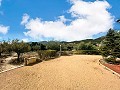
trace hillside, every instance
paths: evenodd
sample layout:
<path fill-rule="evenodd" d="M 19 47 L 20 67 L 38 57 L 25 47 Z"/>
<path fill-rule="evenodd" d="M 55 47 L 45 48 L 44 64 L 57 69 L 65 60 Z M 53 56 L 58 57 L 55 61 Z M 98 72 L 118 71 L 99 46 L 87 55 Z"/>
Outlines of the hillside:
<path fill-rule="evenodd" d="M 103 40 L 104 40 L 105 36 L 100 37 L 95 39 L 89 39 L 78 41 L 66 42 L 63 43 L 75 43 L 76 44 L 81 42 L 88 43 L 90 42 L 94 44 L 99 43 Z"/>
<path fill-rule="evenodd" d="M 95 39 L 89 39 L 78 41 L 74 41 L 70 42 L 62 41 L 61 42 L 57 41 L 47 41 L 35 42 L 28 42 L 31 44 L 32 43 L 36 44 L 40 43 L 44 45 L 46 45 L 46 44 L 54 42 L 67 44 L 72 43 L 77 44 L 82 42 L 87 43 L 91 42 L 91 43 L 95 44 L 100 43 L 103 39 L 104 41 L 105 36 L 100 37 Z"/>

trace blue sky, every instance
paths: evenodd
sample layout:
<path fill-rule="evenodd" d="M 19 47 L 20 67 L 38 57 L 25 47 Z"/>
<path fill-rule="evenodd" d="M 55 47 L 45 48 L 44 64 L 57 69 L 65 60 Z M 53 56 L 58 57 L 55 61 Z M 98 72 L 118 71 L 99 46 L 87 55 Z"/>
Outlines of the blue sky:
<path fill-rule="evenodd" d="M 83 12 L 79 12 L 79 10 L 83 10 L 84 11 L 85 10 L 78 6 L 84 4 L 83 7 L 88 4 L 92 7 L 93 6 L 95 6 L 92 4 L 91 6 L 89 2 L 93 3 L 97 5 L 98 4 L 98 6 L 100 2 L 95 0 L 83 0 L 85 1 L 79 0 L 33 0 L 3 0 L 1 1 L 0 12 L 0 26 L 4 27 L 8 27 L 6 33 L 0 31 L 0 40 L 14 39 L 18 38 L 18 39 L 26 41 L 32 41 L 51 40 L 56 40 L 67 41 L 80 40 L 90 38 L 95 38 L 105 34 L 108 31 L 104 29 L 107 29 L 111 27 L 111 24 L 114 29 L 120 29 L 120 24 L 116 23 L 113 21 L 120 18 L 120 0 L 107 0 L 105 1 L 99 0 L 105 4 L 106 6 L 103 5 L 104 9 L 101 7 L 103 9 L 98 8 L 98 10 L 105 10 L 107 11 L 105 14 L 106 15 L 104 20 L 107 20 L 103 24 L 107 26 L 108 27 L 104 27 L 102 24 L 101 32 L 99 29 L 98 32 L 93 30 L 94 33 L 92 33 L 92 28 L 93 29 L 95 28 L 100 25 L 96 25 L 96 27 L 94 27 L 93 22 L 92 26 L 90 26 L 90 23 L 86 23 L 86 26 L 82 23 L 84 22 L 88 22 L 86 21 L 91 19 L 84 19 L 86 20 L 82 22 L 82 18 L 89 18 L 85 16 L 87 15 L 93 17 L 95 16 L 88 13 L 93 13 L 99 14 L 103 12 L 92 12 L 94 11 L 89 12 L 89 10 L 88 8 L 88 12 L 86 11 L 84 15 Z M 22 24 L 20 23 L 23 21 L 23 17 L 29 17 L 27 21 Z M 83 24 L 84 27 L 86 27 L 86 29 L 82 29 L 82 25 L 80 28 L 79 25 Z M 90 27 L 92 27 L 90 32 L 86 31 Z M 73 13 L 77 15 L 79 14 L 81 16 L 76 16 L 72 15 Z M 111 20 L 111 23 L 109 24 L 105 24 L 110 20 Z M 73 22 L 74 23 L 78 24 L 78 26 L 74 25 L 72 26 Z M 111 8 L 106 10 L 106 9 L 106 7 L 110 7 L 111 5 Z M 5 28 L 2 28 L 0 29 L 4 31 Z M 67 31 L 66 27 L 70 29 Z M 110 18 L 111 17 L 115 17 L 114 18 L 111 19 Z M 107 17 L 108 15 L 109 19 L 107 19 Z M 50 22 L 50 21 L 53 23 L 52 25 Z M 78 30 L 75 28 L 78 27 Z M 79 5 L 76 4 L 79 3 Z M 92 8 L 90 9 L 91 11 L 92 9 Z M 101 14 L 100 18 L 102 16 Z M 38 18 L 38 20 L 35 19 Z M 85 2 L 86 4 L 83 3 Z M 99 3 L 95 3 L 96 2 L 97 2 Z M 110 6 L 107 5 L 109 4 Z M 73 5 L 73 9 L 72 7 Z M 103 16 L 104 19 L 104 15 Z M 61 27 L 61 31 L 60 29 Z"/>

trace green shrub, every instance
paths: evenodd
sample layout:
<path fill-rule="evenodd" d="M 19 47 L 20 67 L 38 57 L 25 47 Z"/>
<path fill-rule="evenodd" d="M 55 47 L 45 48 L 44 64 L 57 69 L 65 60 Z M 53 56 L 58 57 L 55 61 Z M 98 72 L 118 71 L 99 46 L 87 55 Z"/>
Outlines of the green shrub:
<path fill-rule="evenodd" d="M 116 63 L 116 58 L 112 56 L 109 56 L 104 58 L 106 62 L 111 63 Z"/>
<path fill-rule="evenodd" d="M 80 54 L 93 55 L 99 55 L 101 53 L 97 50 L 76 50 L 78 51 L 73 51 L 73 54 Z"/>
<path fill-rule="evenodd" d="M 38 51 L 39 58 L 43 60 L 46 60 L 51 58 L 55 58 L 57 55 L 57 51 L 55 50 L 42 50 Z"/>
<path fill-rule="evenodd" d="M 94 55 L 99 55 L 101 53 L 97 50 L 82 50 L 83 54 Z"/>
<path fill-rule="evenodd" d="M 61 51 L 61 56 L 69 56 L 73 54 L 73 52 L 71 51 Z M 59 53 L 60 53 L 60 52 L 59 51 Z"/>
<path fill-rule="evenodd" d="M 73 51 L 73 54 L 78 54 L 78 55 L 83 53 L 80 51 L 82 50 L 76 50 L 78 51 Z"/>

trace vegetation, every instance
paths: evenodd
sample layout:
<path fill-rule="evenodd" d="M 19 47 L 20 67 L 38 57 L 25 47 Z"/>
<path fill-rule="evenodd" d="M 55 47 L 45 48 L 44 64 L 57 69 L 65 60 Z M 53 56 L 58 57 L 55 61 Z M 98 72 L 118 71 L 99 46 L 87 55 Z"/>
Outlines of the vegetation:
<path fill-rule="evenodd" d="M 40 50 L 39 52 L 38 50 L 39 58 L 42 60 L 46 60 L 52 58 L 54 58 L 58 56 L 57 53 L 57 51 L 55 50 Z"/>
<path fill-rule="evenodd" d="M 10 54 L 12 52 L 16 52 L 18 57 L 17 60 L 18 63 L 20 61 L 20 57 L 21 53 L 29 52 L 30 51 L 34 52 L 38 52 L 40 57 L 44 58 L 49 57 L 51 57 L 55 55 L 55 52 L 56 54 L 59 50 L 60 52 L 60 44 L 61 46 L 61 51 L 62 49 L 61 55 L 70 55 L 74 52 L 72 51 L 75 50 L 79 52 L 80 49 L 83 53 L 81 54 L 86 54 L 87 53 L 91 54 L 90 51 L 91 50 L 95 50 L 93 51 L 97 50 L 95 45 L 92 44 L 92 42 L 87 43 L 85 42 L 76 43 L 74 42 L 63 42 L 55 41 L 51 41 L 45 42 L 47 41 L 39 42 L 32 42 L 26 43 L 22 41 L 20 41 L 16 39 L 16 40 L 9 41 L 5 41 L 1 42 L 0 47 L 0 56 L 2 52 L 3 53 L 8 53 Z M 82 50 L 86 50 L 87 51 L 82 51 Z M 80 54 L 82 53 L 78 53 Z"/>
<path fill-rule="evenodd" d="M 4 52 L 4 46 L 1 42 L 0 47 L 0 55 L 1 57 L 1 53 Z"/>
<path fill-rule="evenodd" d="M 82 42 L 87 43 L 91 42 L 93 45 L 100 44 L 103 39 L 104 41 L 105 36 L 100 37 L 95 39 L 88 39 L 79 41 L 67 42 L 64 43 L 71 43 L 78 44 Z"/>
<path fill-rule="evenodd" d="M 26 52 L 30 51 L 30 46 L 26 43 L 25 43 L 22 41 L 20 41 L 16 39 L 17 40 L 12 40 L 11 46 L 11 50 L 17 53 L 18 57 L 17 59 L 18 63 L 20 60 L 20 54 Z"/>
<path fill-rule="evenodd" d="M 8 42 L 4 41 L 0 43 L 0 57 L 2 53 L 7 51 L 8 47 Z"/>
<path fill-rule="evenodd" d="M 114 62 L 116 61 L 116 58 L 120 58 L 120 32 L 118 31 L 117 31 L 110 29 L 107 34 L 105 38 L 101 44 L 101 49 L 100 47 L 102 55 L 102 56 L 108 60 Z"/>
<path fill-rule="evenodd" d="M 59 51 L 60 49 L 60 42 L 56 41 L 48 41 L 50 42 L 46 42 L 48 43 L 44 45 L 46 45 L 46 49 L 49 50 L 54 50 Z"/>
<path fill-rule="evenodd" d="M 75 46 L 74 45 L 75 52 L 74 50 L 74 54 L 96 54 L 94 55 L 98 54 L 96 55 L 100 54 L 99 49 L 98 51 L 98 46 L 93 45 L 90 41 L 89 43 L 82 42 L 80 43 Z"/>
<path fill-rule="evenodd" d="M 35 51 L 42 50 L 46 50 L 46 46 L 38 42 L 31 42 L 33 43 L 29 43 L 30 47 L 31 47 L 31 51 Z"/>
<path fill-rule="evenodd" d="M 78 54 L 88 54 L 92 55 L 93 54 L 97 55 L 100 54 L 109 61 L 114 61 L 117 59 L 115 58 L 120 58 L 120 32 L 110 29 L 107 34 L 108 35 L 95 39 L 90 39 L 79 41 L 68 42 L 50 41 L 34 42 L 25 43 L 25 42 L 17 40 L 7 41 L 2 41 L 0 44 L 0 55 L 1 57 L 1 53 L 7 53 L 16 52 L 18 57 L 17 60 L 18 63 L 20 61 L 20 57 L 21 53 L 29 52 L 29 51 L 33 52 L 37 52 L 39 55 L 40 59 L 44 60 L 47 59 L 52 58 L 58 56 L 58 53 L 61 53 L 61 55 L 65 55 Z M 59 52 L 60 50 L 61 48 L 61 52 Z"/>

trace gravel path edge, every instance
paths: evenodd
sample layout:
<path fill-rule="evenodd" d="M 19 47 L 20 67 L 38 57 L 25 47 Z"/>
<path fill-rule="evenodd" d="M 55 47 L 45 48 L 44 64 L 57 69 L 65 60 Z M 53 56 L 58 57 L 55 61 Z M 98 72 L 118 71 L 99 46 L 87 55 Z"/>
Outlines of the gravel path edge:
<path fill-rule="evenodd" d="M 16 69 L 23 67 L 24 67 L 24 65 L 20 65 L 22 66 L 19 66 L 6 70 L 0 72 L 0 74 L 10 71 Z"/>

